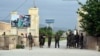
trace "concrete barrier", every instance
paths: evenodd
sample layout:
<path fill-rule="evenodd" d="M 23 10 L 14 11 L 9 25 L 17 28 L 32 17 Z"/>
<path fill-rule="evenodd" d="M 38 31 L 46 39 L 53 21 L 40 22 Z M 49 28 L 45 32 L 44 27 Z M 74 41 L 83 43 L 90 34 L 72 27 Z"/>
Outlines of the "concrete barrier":
<path fill-rule="evenodd" d="M 17 36 L 10 36 L 9 39 L 9 49 L 16 49 L 17 41 Z"/>
<path fill-rule="evenodd" d="M 99 39 L 98 42 L 98 46 L 97 43 L 96 37 L 90 36 L 86 36 L 87 40 L 86 45 L 87 49 L 97 50 L 100 49 L 100 38 L 97 39 Z"/>
<path fill-rule="evenodd" d="M 5 36 L 0 36 L 0 49 L 8 49 L 6 50 L 12 49 L 16 49 L 17 39 L 17 37 L 16 36 L 8 35 L 10 36 L 7 36 L 3 37 Z"/>
<path fill-rule="evenodd" d="M 35 37 L 33 38 L 34 42 L 34 46 L 39 46 L 39 38 L 37 37 Z"/>
<path fill-rule="evenodd" d="M 9 50 L 16 49 L 17 44 L 18 45 L 22 45 L 21 41 L 23 41 L 23 45 L 26 47 L 27 46 L 29 46 L 29 40 L 26 38 L 21 38 L 20 36 L 8 35 L 10 36 L 7 36 L 3 37 L 5 36 L 0 36 L 0 49 L 4 49 Z M 33 37 L 33 42 L 34 40 L 33 46 L 39 46 L 39 38 L 37 37 Z"/>
<path fill-rule="evenodd" d="M 23 44 L 26 48 L 27 40 L 26 38 L 22 38 Z"/>
<path fill-rule="evenodd" d="M 3 36 L 0 36 L 0 49 L 3 49 L 4 47 L 4 40 Z"/>

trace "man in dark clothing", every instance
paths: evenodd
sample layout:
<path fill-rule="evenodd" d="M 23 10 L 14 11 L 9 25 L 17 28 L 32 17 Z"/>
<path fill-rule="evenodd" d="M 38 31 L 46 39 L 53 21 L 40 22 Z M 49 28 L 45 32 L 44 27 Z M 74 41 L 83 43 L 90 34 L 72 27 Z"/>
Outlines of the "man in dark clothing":
<path fill-rule="evenodd" d="M 71 31 L 69 38 L 70 36 L 70 47 L 74 47 L 74 35 Z"/>
<path fill-rule="evenodd" d="M 67 46 L 68 48 L 73 47 L 73 45 L 74 39 L 73 41 L 74 37 L 74 36 L 72 32 L 70 32 L 67 38 Z"/>
<path fill-rule="evenodd" d="M 83 37 L 84 39 L 83 33 L 81 33 L 79 41 L 80 41 L 80 48 L 83 49 Z"/>
<path fill-rule="evenodd" d="M 39 34 L 39 45 L 41 48 L 41 34 Z"/>
<path fill-rule="evenodd" d="M 51 44 L 52 36 L 48 36 L 48 46 L 50 49 Z"/>
<path fill-rule="evenodd" d="M 57 33 L 55 37 L 55 49 L 58 45 L 58 49 L 60 47 L 59 43 L 60 37 L 58 33 Z"/>
<path fill-rule="evenodd" d="M 70 37 L 70 35 L 68 35 L 67 38 L 67 48 L 71 47 L 70 46 L 70 40 L 71 42 Z"/>
<path fill-rule="evenodd" d="M 31 33 L 29 33 L 28 37 L 29 41 L 29 45 L 30 49 L 32 49 L 33 39 Z"/>
<path fill-rule="evenodd" d="M 79 45 L 79 36 L 78 31 L 75 36 L 75 47 L 77 47 L 78 49 Z"/>
<path fill-rule="evenodd" d="M 42 37 L 43 37 L 43 45 L 42 43 L 43 47 L 45 45 L 45 41 L 46 35 L 44 33 Z"/>
<path fill-rule="evenodd" d="M 39 39 L 40 44 L 40 48 L 43 47 L 43 34 L 40 34 Z"/>
<path fill-rule="evenodd" d="M 4 49 L 7 48 L 7 44 L 8 44 L 7 40 L 6 36 L 7 38 L 6 33 L 7 32 L 3 32 L 2 37 L 3 35 L 4 41 L 4 48 L 3 46 Z"/>

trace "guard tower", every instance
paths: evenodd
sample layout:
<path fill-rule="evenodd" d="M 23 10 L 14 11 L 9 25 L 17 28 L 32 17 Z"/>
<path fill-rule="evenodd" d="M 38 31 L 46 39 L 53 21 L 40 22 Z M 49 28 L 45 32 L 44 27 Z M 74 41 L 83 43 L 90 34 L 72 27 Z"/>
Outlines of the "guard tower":
<path fill-rule="evenodd" d="M 31 22 L 30 29 L 29 27 L 28 32 L 31 32 L 34 37 L 34 41 L 36 46 L 40 45 L 39 44 L 39 18 L 38 11 L 39 11 L 37 7 L 36 8 L 35 0 L 34 1 L 34 6 L 33 7 L 29 9 L 29 13 Z"/>

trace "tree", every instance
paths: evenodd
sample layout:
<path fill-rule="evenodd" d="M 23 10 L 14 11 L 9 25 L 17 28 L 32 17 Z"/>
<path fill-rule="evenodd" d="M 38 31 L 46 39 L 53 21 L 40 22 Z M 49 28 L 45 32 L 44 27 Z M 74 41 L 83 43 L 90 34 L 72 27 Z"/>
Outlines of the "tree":
<path fill-rule="evenodd" d="M 87 4 L 83 4 L 79 2 L 80 6 L 81 4 L 81 9 L 78 9 L 78 13 L 82 18 L 80 21 L 81 26 L 79 27 L 83 28 L 84 31 L 88 33 L 87 34 L 91 35 L 92 36 L 100 37 L 100 0 L 87 0 L 86 3 Z"/>
<path fill-rule="evenodd" d="M 44 27 L 39 29 L 39 33 L 42 34 L 40 33 L 47 35 L 46 28 L 47 27 Z"/>
<path fill-rule="evenodd" d="M 50 27 L 46 28 L 48 27 L 42 27 L 44 28 L 40 28 L 39 31 L 40 34 L 44 34 L 48 36 L 52 36 L 53 32 L 52 33 L 52 28 Z"/>
<path fill-rule="evenodd" d="M 58 30 L 59 31 L 55 32 L 59 34 L 60 37 L 64 32 L 63 30 Z"/>
<path fill-rule="evenodd" d="M 53 34 L 52 28 L 50 27 L 49 26 L 46 30 L 47 34 L 47 36 L 52 36 Z"/>
<path fill-rule="evenodd" d="M 97 41 L 97 46 L 99 47 L 99 43 L 100 31 L 100 0 L 87 0 L 86 3 L 87 4 L 83 4 L 79 2 L 80 6 L 81 4 L 81 9 L 78 9 L 78 13 L 82 18 L 80 21 L 81 26 L 79 27 L 83 28 L 84 31 L 89 35 L 96 37 Z M 100 48 L 99 48 L 99 49 L 100 49 Z"/>

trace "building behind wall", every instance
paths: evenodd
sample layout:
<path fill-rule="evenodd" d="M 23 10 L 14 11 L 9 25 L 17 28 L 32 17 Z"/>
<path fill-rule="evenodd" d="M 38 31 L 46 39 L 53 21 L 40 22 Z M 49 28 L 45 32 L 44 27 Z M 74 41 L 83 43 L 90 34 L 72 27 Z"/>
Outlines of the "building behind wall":
<path fill-rule="evenodd" d="M 84 42 L 85 48 L 89 49 L 93 49 L 96 50 L 97 44 L 97 42 L 96 37 L 90 36 L 85 33 L 87 32 L 84 32 L 82 28 L 79 26 L 81 26 L 80 21 L 82 18 L 78 13 L 77 24 L 77 29 L 80 34 L 82 32 L 84 35 Z M 83 12 L 81 8 L 80 11 L 82 11 Z M 84 12 L 85 14 L 87 13 L 85 12 Z M 99 43 L 100 45 L 100 40 Z"/>
<path fill-rule="evenodd" d="M 2 35 L 4 31 L 5 32 L 6 32 L 7 35 L 10 35 L 10 29 L 11 29 L 10 25 L 11 27 L 10 23 L 5 22 L 1 21 L 0 22 L 0 35 Z"/>

